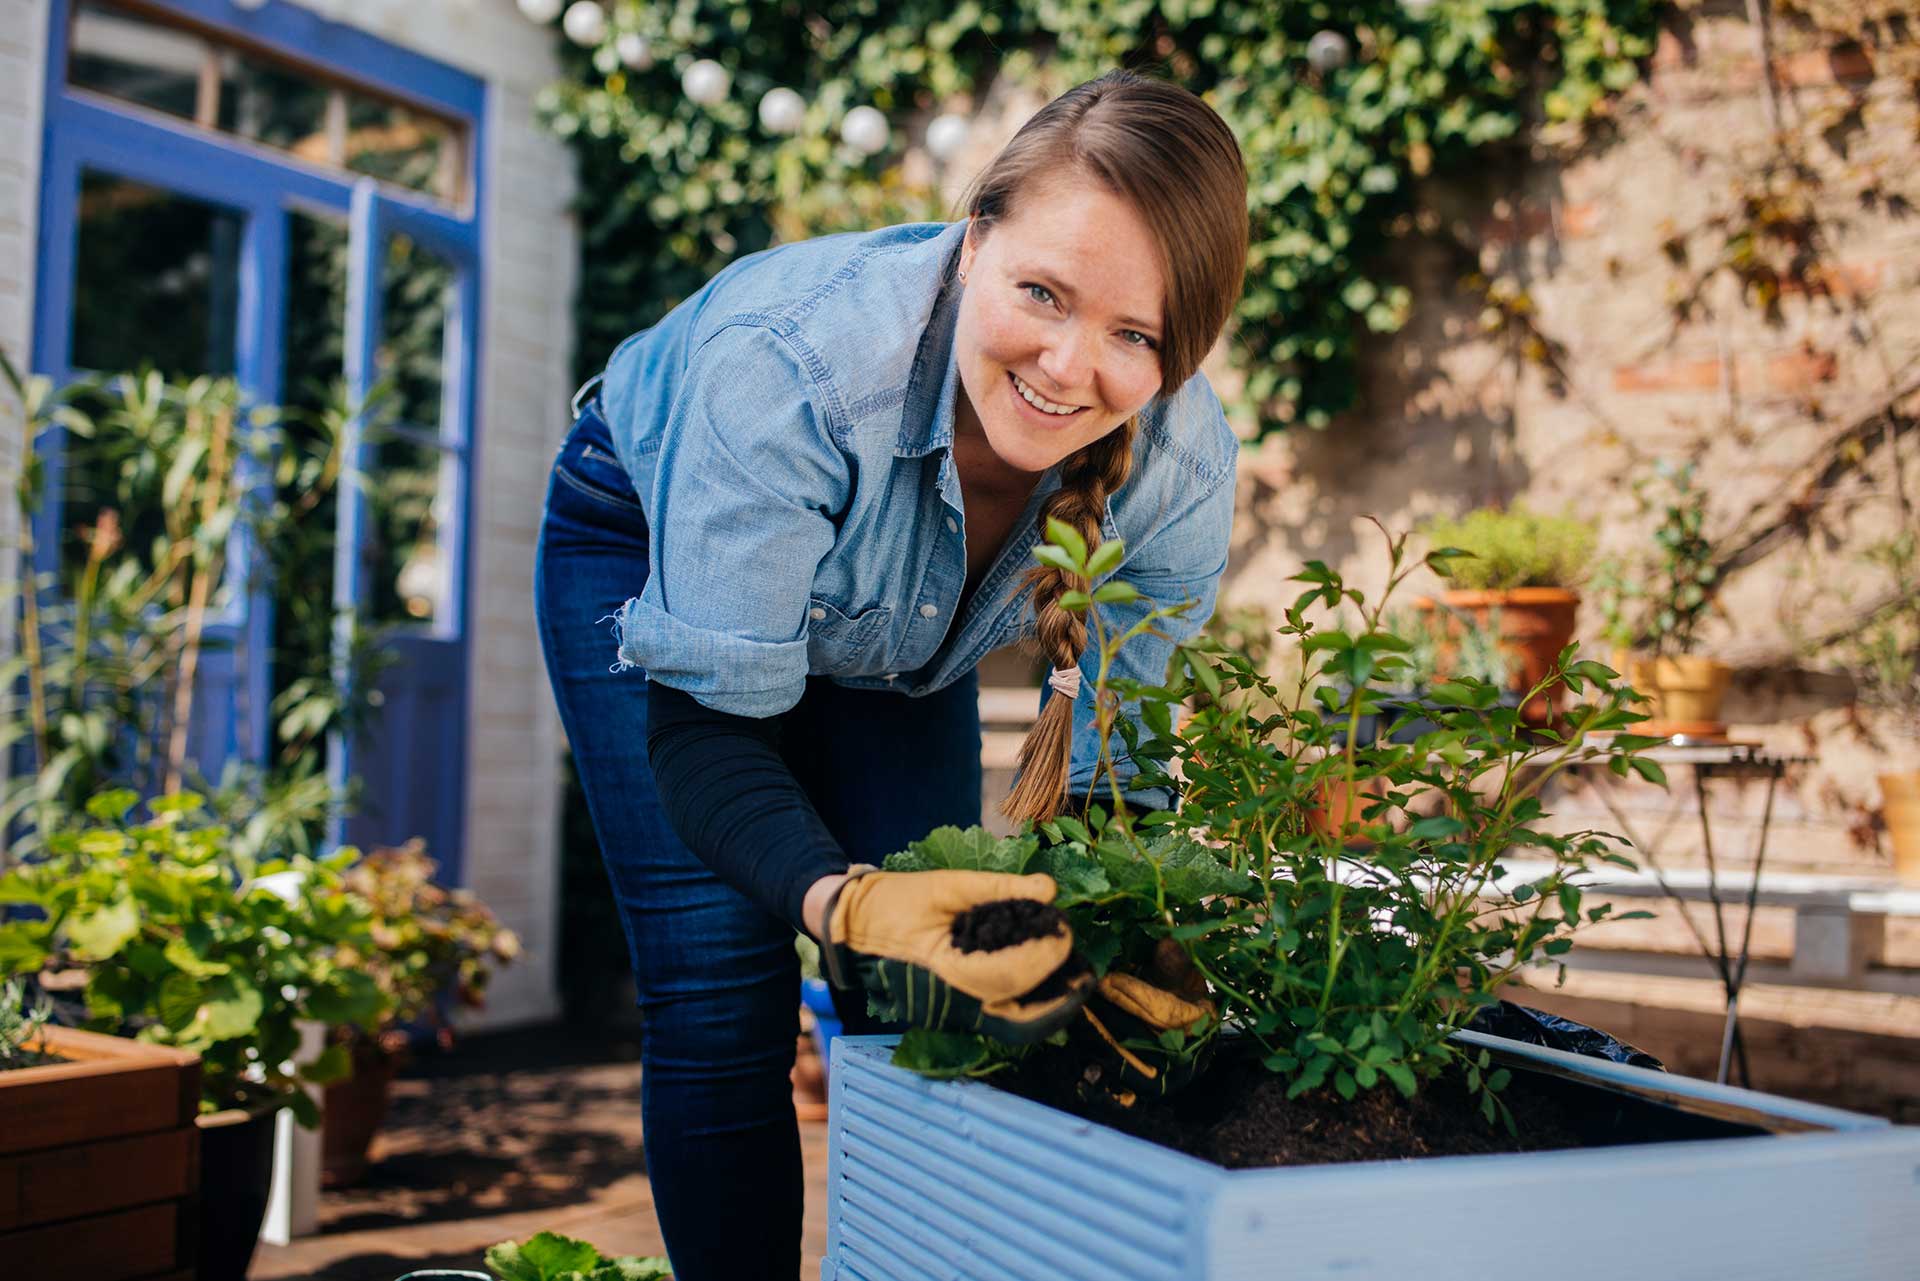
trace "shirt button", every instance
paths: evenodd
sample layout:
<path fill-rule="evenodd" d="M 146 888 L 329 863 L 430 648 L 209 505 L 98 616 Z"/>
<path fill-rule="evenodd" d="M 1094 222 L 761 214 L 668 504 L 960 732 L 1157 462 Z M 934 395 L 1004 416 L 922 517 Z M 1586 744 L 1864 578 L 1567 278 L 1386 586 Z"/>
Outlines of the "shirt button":
<path fill-rule="evenodd" d="M 936 617 L 939 611 L 935 605 L 930 603 L 921 605 L 919 611 L 922 616 L 930 619 Z"/>
<path fill-rule="evenodd" d="M 815 621 L 824 620 L 826 616 L 825 608 L 815 607 L 809 610 L 809 617 Z"/>
<path fill-rule="evenodd" d="M 949 532 L 958 532 L 958 526 L 956 521 L 950 515 L 945 522 Z"/>

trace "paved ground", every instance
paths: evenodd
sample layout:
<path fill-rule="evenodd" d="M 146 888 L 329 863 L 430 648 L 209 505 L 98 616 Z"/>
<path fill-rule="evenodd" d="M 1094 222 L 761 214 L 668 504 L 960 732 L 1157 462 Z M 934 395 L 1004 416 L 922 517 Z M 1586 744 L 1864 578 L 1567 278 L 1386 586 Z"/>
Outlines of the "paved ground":
<path fill-rule="evenodd" d="M 286 1247 L 259 1247 L 251 1281 L 391 1281 L 414 1268 L 480 1266 L 481 1254 L 491 1244 L 549 1229 L 590 1241 L 607 1253 L 662 1254 L 641 1145 L 636 1044 L 616 1034 L 589 1035 L 556 1026 L 464 1039 L 452 1054 L 420 1061 L 395 1085 L 389 1122 L 373 1149 L 375 1164 L 360 1187 L 323 1196 L 321 1233 Z M 802 1125 L 807 1204 L 802 1278 L 817 1278 L 825 1241 L 825 1124 Z"/>

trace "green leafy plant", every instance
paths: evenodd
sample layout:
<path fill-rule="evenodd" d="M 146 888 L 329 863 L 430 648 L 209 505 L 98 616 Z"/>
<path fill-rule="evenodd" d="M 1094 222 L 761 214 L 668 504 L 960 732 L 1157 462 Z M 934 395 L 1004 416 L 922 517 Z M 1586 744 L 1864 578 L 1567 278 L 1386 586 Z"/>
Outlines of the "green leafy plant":
<path fill-rule="evenodd" d="M 51 1061 L 51 1057 L 29 1047 L 51 1018 L 52 1004 L 43 995 L 36 1000 L 29 996 L 28 984 L 24 980 L 14 979 L 0 984 L 0 1071 L 35 1066 Z"/>
<path fill-rule="evenodd" d="M 1705 533 L 1707 492 L 1696 483 L 1694 463 L 1676 464 L 1663 459 L 1633 484 L 1642 512 L 1654 514 L 1650 544 L 1633 554 L 1612 556 L 1600 562 L 1599 593 L 1606 639 L 1619 648 L 1647 648 L 1659 657 L 1687 654 L 1695 648 L 1697 629 L 1713 607 L 1719 576 L 1713 547 Z"/>
<path fill-rule="evenodd" d="M 87 1028 L 197 1052 L 203 1061 L 202 1111 L 287 1105 L 304 1125 L 317 1123 L 317 1109 L 300 1084 L 326 1085 L 351 1071 L 346 1047 L 335 1045 L 298 1064 L 301 1021 L 375 1028 L 389 1005 L 374 978 L 341 958 L 371 948 L 368 907 L 341 888 L 340 875 L 359 855 L 349 848 L 318 861 L 301 856 L 258 860 L 236 852 L 228 829 L 206 821 L 203 798 L 187 792 L 152 799 L 145 820 L 136 820 L 137 793 L 118 789 L 90 799 L 85 816 L 45 835 L 44 849 L 0 878 L 0 905 L 26 905 L 39 914 L 0 922 L 0 976 L 50 974 L 82 990 Z"/>
<path fill-rule="evenodd" d="M 485 1258 L 487 1268 L 500 1281 L 671 1281 L 670 1267 L 664 1258 L 631 1256 L 607 1257 L 586 1242 L 549 1232 L 542 1232 L 523 1242 L 505 1242 L 488 1249 Z"/>
<path fill-rule="evenodd" d="M 1506 508 L 1483 507 L 1458 518 L 1437 518 L 1426 523 L 1421 531 L 1435 547 L 1459 549 L 1469 555 L 1446 559 L 1440 572 L 1455 588 L 1499 591 L 1525 587 L 1574 587 L 1585 577 L 1597 533 L 1592 523 L 1569 516 L 1543 515 L 1517 504 Z"/>
<path fill-rule="evenodd" d="M 1252 243 L 1247 284 L 1234 319 L 1233 359 L 1247 374 L 1239 407 L 1262 434 L 1295 423 L 1320 428 L 1357 400 L 1365 335 L 1398 331 L 1411 313 L 1411 294 L 1395 269 L 1396 248 L 1434 212 L 1419 196 L 1426 176 L 1484 170 L 1502 147 L 1548 146 L 1576 138 L 1637 75 L 1654 46 L 1658 8 L 1651 0 L 1449 0 L 1423 9 L 1394 0 L 1279 6 L 1246 0 L 1143 4 L 1072 0 L 811 6 L 801 18 L 775 0 L 685 0 L 681 4 L 615 6 L 605 38 L 592 50 L 556 40 L 568 75 L 537 99 L 548 126 L 574 146 L 581 176 L 581 285 L 576 306 L 582 378 L 634 329 L 651 324 L 733 259 L 783 239 L 953 216 L 940 191 L 955 178 L 898 146 L 936 110 L 968 114 L 1004 82 L 1059 91 L 1121 65 L 1170 78 L 1208 99 L 1235 130 L 1247 162 Z M 839 125 L 854 107 L 874 107 L 893 120 L 895 143 L 871 157 L 838 140 Z M 799 129 L 783 136 L 757 120 L 756 104 L 773 87 L 797 90 L 806 107 Z M 731 93 L 710 106 L 689 99 L 681 76 L 696 59 L 714 59 L 731 75 Z M 1343 41 L 1341 65 L 1308 56 L 1323 31 Z M 644 40 L 647 56 L 622 60 L 618 41 Z"/>
<path fill-rule="evenodd" d="M 1853 669 L 1860 701 L 1868 706 L 1897 714 L 1914 733 L 1920 734 L 1920 537 L 1910 528 L 1892 538 L 1879 541 L 1862 551 L 1862 559 L 1885 574 L 1891 587 L 1885 604 L 1870 614 L 1848 645 L 1849 666 Z"/>
<path fill-rule="evenodd" d="M 437 865 L 427 854 L 424 841 L 417 838 L 400 847 L 376 850 L 346 868 L 340 878 L 341 888 L 365 904 L 369 914 L 366 938 L 342 941 L 335 961 L 371 977 L 388 1005 L 376 1034 L 399 1034 L 406 1024 L 431 1023 L 445 1040 L 449 1033 L 438 1006 L 443 994 L 469 1009 L 481 1008 L 494 967 L 510 963 L 520 954 L 519 940 L 469 890 L 448 888 L 434 881 Z M 350 1023 L 342 1031 L 352 1040 L 358 1030 Z"/>
<path fill-rule="evenodd" d="M 1 352 L 0 370 L 23 407 L 20 479 L 16 492 L 19 580 L 12 586 L 21 621 L 19 652 L 4 665 L 6 692 L 0 699 L 0 743 L 25 745 L 32 759 L 0 789 L 0 821 L 25 820 L 17 844 L 26 851 L 106 786 L 125 786 L 152 793 L 197 787 L 256 849 L 284 844 L 310 853 L 327 820 L 348 802 L 324 778 L 325 739 L 330 732 L 361 730 L 373 713 L 375 679 L 389 658 L 379 638 L 356 620 L 337 620 L 330 592 L 313 590 L 331 571 L 334 531 L 328 513 L 346 474 L 342 450 L 348 422 L 358 414 L 379 430 L 385 394 L 352 408 L 339 387 L 312 412 L 288 413 L 248 403 L 234 379 L 167 380 L 151 370 L 54 386 L 44 377 L 23 377 Z M 228 643 L 212 624 L 264 579 L 275 601 L 276 735 L 281 745 L 265 770 L 231 764 L 219 780 L 204 779 L 189 754 L 189 734 L 206 659 Z M 55 434 L 63 436 L 62 530 L 55 573 L 36 573 L 35 518 L 46 506 L 47 448 Z M 335 660 L 335 627 L 349 635 L 342 681 Z M 236 547 L 253 554 L 234 562 Z"/>
<path fill-rule="evenodd" d="M 1123 631 L 1107 627 L 1100 606 L 1132 598 L 1132 588 L 1118 579 L 1078 594 L 1101 658 L 1095 696 L 1104 802 L 1007 839 L 946 828 L 888 859 L 888 867 L 963 866 L 1053 874 L 1079 950 L 1098 973 L 1155 974 L 1170 947 L 1205 982 L 1218 1014 L 1149 1039 L 1115 1040 L 1114 1049 L 1159 1072 L 1190 1071 L 1225 1030 L 1300 1093 L 1327 1087 L 1345 1099 L 1384 1084 L 1412 1097 L 1423 1080 L 1458 1072 L 1493 1120 L 1506 1075 L 1449 1037 L 1523 968 L 1563 956 L 1576 930 L 1609 915 L 1610 905 L 1585 906 L 1580 876 L 1598 862 L 1632 865 L 1606 833 L 1552 831 L 1539 794 L 1569 764 L 1590 761 L 1664 782 L 1659 766 L 1635 753 L 1652 741 L 1618 733 L 1640 719 L 1613 670 L 1564 650 L 1537 691 L 1556 679 L 1586 698 L 1558 727 L 1530 731 L 1496 685 L 1463 676 L 1433 684 L 1419 713 L 1436 726 L 1409 743 L 1362 743 L 1353 731 L 1362 716 L 1382 712 L 1380 683 L 1401 677 L 1409 642 L 1381 626 L 1386 602 L 1411 573 L 1403 537 L 1388 537 L 1388 587 L 1373 601 L 1316 561 L 1295 577 L 1307 587 L 1287 610 L 1278 636 L 1306 660 L 1292 689 L 1276 688 L 1249 659 L 1202 635 L 1177 646 L 1162 686 L 1109 679 L 1118 649 L 1185 606 L 1154 607 Z M 895 1062 L 922 1072 L 984 1074 L 1016 1055 L 978 1037 L 905 1037 Z M 1069 568 L 1091 588 L 1123 555 L 1111 542 L 1089 554 L 1071 530 L 1053 527 L 1037 558 Z M 1179 810 L 1135 814 L 1126 786 L 1183 788 Z M 1315 818 L 1330 787 L 1369 800 L 1344 822 Z M 1540 858 L 1551 870 L 1521 885 L 1503 882 L 1503 859 Z M 1128 786 L 1114 768 L 1116 737 L 1141 772 Z M 1347 629 L 1326 628 L 1317 620 L 1344 608 L 1359 619 Z M 1193 700 L 1198 709 L 1176 727 L 1175 711 Z M 1034 1048 L 1033 1054 L 1076 1053 L 1071 1045 Z M 1456 552 L 1439 552 L 1425 562 L 1437 570 Z"/>

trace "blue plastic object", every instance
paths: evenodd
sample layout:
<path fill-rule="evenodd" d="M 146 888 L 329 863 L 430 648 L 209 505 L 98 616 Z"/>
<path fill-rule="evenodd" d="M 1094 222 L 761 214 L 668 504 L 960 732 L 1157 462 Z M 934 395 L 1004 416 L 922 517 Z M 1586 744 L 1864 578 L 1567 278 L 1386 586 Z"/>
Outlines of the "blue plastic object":
<path fill-rule="evenodd" d="M 804 1004 L 814 1015 L 815 1022 L 814 1037 L 824 1066 L 831 1064 L 833 1040 L 842 1034 L 842 1022 L 834 1007 L 829 984 L 821 979 L 802 978 L 801 983 L 801 997 Z"/>

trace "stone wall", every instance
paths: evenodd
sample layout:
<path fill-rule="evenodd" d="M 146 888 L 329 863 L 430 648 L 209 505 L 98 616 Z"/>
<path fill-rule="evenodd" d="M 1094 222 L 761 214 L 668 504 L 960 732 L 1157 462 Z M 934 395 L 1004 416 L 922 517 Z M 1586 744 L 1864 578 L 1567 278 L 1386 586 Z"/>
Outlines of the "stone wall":
<path fill-rule="evenodd" d="M 1737 667 L 1727 712 L 1737 736 L 1819 757 L 1783 788 L 1768 865 L 1873 872 L 1889 865 L 1872 829 L 1876 772 L 1893 753 L 1920 767 L 1920 748 L 1868 717 L 1867 736 L 1848 728 L 1854 684 L 1830 654 L 1805 654 L 1805 640 L 1843 623 L 1882 586 L 1857 554 L 1903 521 L 1900 497 L 1920 498 L 1920 442 L 1907 433 L 1920 402 L 1920 221 L 1906 202 L 1918 200 L 1914 47 L 1864 48 L 1777 16 L 1771 38 L 1782 135 L 1806 160 L 1812 179 L 1761 178 L 1775 149 L 1757 39 L 1740 4 L 1714 3 L 1672 15 L 1647 80 L 1617 103 L 1606 131 L 1573 150 L 1540 154 L 1465 180 L 1453 175 L 1431 183 L 1403 261 L 1418 299 L 1410 326 L 1370 352 L 1364 404 L 1326 431 L 1293 430 L 1244 456 L 1228 605 L 1278 606 L 1296 593 L 1286 580 L 1306 558 L 1324 559 L 1370 590 L 1385 578 L 1376 516 L 1397 531 L 1483 503 L 1522 501 L 1544 510 L 1570 509 L 1601 524 L 1603 553 L 1644 545 L 1651 521 L 1638 510 L 1629 482 L 1656 458 L 1695 458 L 1710 493 L 1709 533 L 1723 550 L 1751 547 L 1730 575 L 1702 647 Z M 1759 814 L 1759 789 L 1725 787 L 1712 800 L 1719 851 L 1736 859 L 1750 846 Z M 1627 798 L 1652 826 L 1685 797 L 1640 785 Z M 1677 821 L 1662 842 L 1676 862 L 1692 857 L 1698 826 Z M 1786 264 L 1774 307 L 1765 306 L 1754 263 Z M 1584 822 L 1601 812 L 1582 798 L 1561 797 L 1561 815 Z M 1581 632 L 1594 641 L 1600 618 L 1589 602 Z M 1790 241 L 1807 241 L 1796 266 Z"/>

